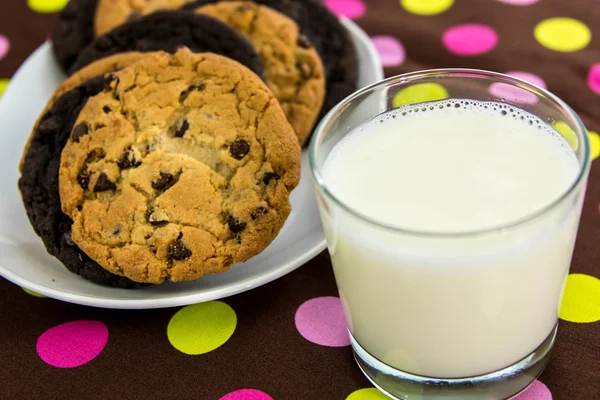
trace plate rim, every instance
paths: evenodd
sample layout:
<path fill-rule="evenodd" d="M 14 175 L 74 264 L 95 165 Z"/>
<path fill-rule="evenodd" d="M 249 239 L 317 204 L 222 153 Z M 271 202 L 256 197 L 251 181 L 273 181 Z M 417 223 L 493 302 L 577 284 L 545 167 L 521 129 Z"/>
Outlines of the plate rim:
<path fill-rule="evenodd" d="M 201 292 L 182 295 L 178 295 L 157 299 L 148 298 L 134 299 L 118 299 L 71 293 L 51 287 L 31 282 L 8 270 L 4 265 L 0 264 L 0 276 L 20 287 L 50 298 L 75 304 L 100 308 L 113 309 L 157 309 L 182 306 L 220 299 L 238 294 L 262 286 L 288 274 L 311 260 L 327 248 L 324 232 L 323 237 L 305 253 L 286 262 L 280 266 L 258 276 L 231 283 L 224 287 L 205 290 Z M 383 67 L 376 50 L 369 37 L 357 24 L 347 18 L 341 17 L 340 21 L 348 29 L 349 33 L 365 45 L 369 57 L 375 67 L 374 74 L 377 80 L 383 79 L 384 75 Z M 51 45 L 51 41 L 46 41 L 29 55 L 14 75 L 2 98 L 6 99 L 11 92 L 11 83 L 17 80 L 23 72 L 26 65 L 40 53 L 47 50 Z"/>

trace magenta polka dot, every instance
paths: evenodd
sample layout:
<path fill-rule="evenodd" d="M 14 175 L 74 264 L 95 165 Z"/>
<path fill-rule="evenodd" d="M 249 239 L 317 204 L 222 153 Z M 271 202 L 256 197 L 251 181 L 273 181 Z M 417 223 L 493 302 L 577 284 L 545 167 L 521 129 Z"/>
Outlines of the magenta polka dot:
<path fill-rule="evenodd" d="M 7 37 L 0 35 L 0 60 L 4 58 L 8 53 L 10 48 L 10 43 Z"/>
<path fill-rule="evenodd" d="M 596 63 L 598 64 L 593 65 L 589 72 L 587 82 L 591 90 L 600 95 L 600 63 Z"/>
<path fill-rule="evenodd" d="M 514 400 L 552 400 L 552 395 L 550 391 L 545 384 L 537 380 L 529 387 L 529 388 L 519 395 L 514 398 Z"/>
<path fill-rule="evenodd" d="M 538 2 L 540 0 L 496 0 L 502 3 L 519 6 L 527 6 Z"/>
<path fill-rule="evenodd" d="M 346 323 L 340 298 L 336 297 L 319 297 L 307 301 L 299 307 L 295 315 L 295 321 L 296 327 L 300 334 L 307 340 L 313 343 L 325 346 L 334 347 L 350 346 L 350 341 Z"/>
<path fill-rule="evenodd" d="M 343 16 L 352 19 L 357 19 L 361 17 L 365 14 L 366 10 L 366 6 L 363 0 L 325 0 L 326 6 L 333 12 L 339 16 Z"/>
<path fill-rule="evenodd" d="M 219 400 L 273 400 L 272 397 L 261 391 L 253 389 L 242 389 L 230 393 L 220 398 Z"/>
<path fill-rule="evenodd" d="M 493 49 L 496 45 L 498 41 L 498 37 L 495 31 L 491 28 L 485 25 L 479 24 L 463 24 L 448 29 L 442 36 L 443 43 L 448 50 L 455 54 L 463 56 L 473 56 L 485 53 Z"/>
<path fill-rule="evenodd" d="M 491 85 L 489 90 L 491 95 L 508 100 L 518 102 L 524 104 L 536 104 L 539 100 L 536 95 L 526 90 L 510 85 L 502 83 L 495 83 Z M 521 79 L 545 89 L 546 85 L 545 81 L 540 77 L 532 73 L 521 71 L 510 71 L 505 74 Z"/>
<path fill-rule="evenodd" d="M 405 59 L 405 51 L 400 41 L 393 37 L 389 36 L 375 36 L 371 38 L 374 45 L 378 52 L 381 61 L 384 67 L 391 67 L 401 65 Z"/>
<path fill-rule="evenodd" d="M 40 358 L 46 363 L 59 368 L 71 368 L 80 366 L 89 362 L 98 356 L 104 348 L 108 339 L 108 329 L 104 323 L 98 321 L 88 320 L 79 320 L 70 322 L 53 327 L 46 331 L 38 338 L 36 346 L 37 352 Z"/>

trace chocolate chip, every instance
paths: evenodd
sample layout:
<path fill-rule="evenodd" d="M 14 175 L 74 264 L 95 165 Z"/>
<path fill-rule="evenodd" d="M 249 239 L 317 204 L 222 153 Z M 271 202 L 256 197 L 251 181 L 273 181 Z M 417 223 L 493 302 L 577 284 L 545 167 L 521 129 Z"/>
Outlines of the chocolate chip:
<path fill-rule="evenodd" d="M 152 186 L 155 190 L 164 191 L 165 191 L 172 187 L 176 182 L 176 181 L 173 175 L 169 173 L 160 172 L 160 177 L 156 180 L 152 182 Z"/>
<path fill-rule="evenodd" d="M 246 227 L 248 225 L 244 222 L 239 220 L 232 216 L 230 216 L 229 219 L 228 223 L 230 231 L 234 233 L 238 233 L 242 232 Z"/>
<path fill-rule="evenodd" d="M 63 234 L 63 239 L 66 245 L 70 247 L 75 247 L 76 245 L 74 241 L 72 239 L 72 232 L 70 229 Z"/>
<path fill-rule="evenodd" d="M 251 212 L 251 217 L 254 221 L 255 220 L 260 216 L 264 215 L 267 213 L 267 209 L 266 208 L 261 206 L 262 207 L 258 207 Z"/>
<path fill-rule="evenodd" d="M 135 50 L 142 52 L 149 52 L 155 49 L 155 44 L 156 43 L 151 40 L 141 39 L 137 39 L 134 44 L 135 46 Z"/>
<path fill-rule="evenodd" d="M 147 212 L 146 216 L 149 223 L 153 226 L 163 226 L 169 223 L 169 221 L 160 218 L 154 213 L 154 209 L 152 208 L 147 211 Z"/>
<path fill-rule="evenodd" d="M 117 188 L 116 187 L 115 183 L 111 182 L 108 177 L 105 173 L 101 173 L 98 177 L 96 181 L 96 183 L 93 189 L 94 192 L 101 192 L 110 190 L 114 190 Z"/>
<path fill-rule="evenodd" d="M 117 161 L 117 164 L 120 169 L 126 169 L 138 167 L 142 163 L 138 161 L 137 161 L 135 157 L 135 153 L 131 147 L 128 147 Z"/>
<path fill-rule="evenodd" d="M 56 132 L 60 127 L 61 125 L 60 120 L 56 117 L 51 117 L 42 121 L 38 127 L 38 131 L 39 130 L 41 134 L 47 134 Z"/>
<path fill-rule="evenodd" d="M 102 110 L 103 110 L 104 113 L 108 114 L 112 111 L 110 107 L 108 106 L 104 106 Z"/>
<path fill-rule="evenodd" d="M 122 229 L 121 225 L 119 224 L 118 224 L 113 227 L 112 236 L 117 236 L 121 233 Z"/>
<path fill-rule="evenodd" d="M 250 146 L 247 141 L 246 141 L 242 139 L 237 139 L 229 146 L 229 151 L 232 157 L 237 160 L 241 160 L 248 153 L 250 149 Z"/>
<path fill-rule="evenodd" d="M 192 251 L 186 247 L 182 240 L 183 235 L 180 233 L 177 239 L 169 245 L 168 252 L 168 256 L 170 260 L 183 260 L 188 258 L 192 256 Z"/>
<path fill-rule="evenodd" d="M 99 37 L 95 42 L 95 45 L 98 50 L 105 51 L 109 49 L 114 46 L 113 45 L 112 41 L 107 35 Z"/>
<path fill-rule="evenodd" d="M 104 87 L 104 92 L 108 92 L 112 91 L 112 82 L 116 81 L 115 90 L 119 82 L 119 80 L 114 74 L 110 74 L 105 78 Z M 116 90 L 114 94 L 113 92 L 113 98 L 118 99 L 119 99 L 119 96 Z"/>
<path fill-rule="evenodd" d="M 278 180 L 280 179 L 280 175 L 276 173 L 272 172 L 267 172 L 263 174 L 262 180 L 265 185 L 267 185 L 273 180 Z"/>
<path fill-rule="evenodd" d="M 73 141 L 78 142 L 81 138 L 89 133 L 89 131 L 88 126 L 84 123 L 78 125 L 73 129 L 72 136 Z"/>
<path fill-rule="evenodd" d="M 89 185 L 91 175 L 87 169 L 82 169 L 84 170 L 81 170 L 76 179 L 79 184 L 82 188 L 82 189 L 87 190 Z"/>
<path fill-rule="evenodd" d="M 190 126 L 188 121 L 186 120 L 184 120 L 180 127 L 175 131 L 175 137 L 180 138 L 182 138 L 184 135 L 188 130 Z"/>
<path fill-rule="evenodd" d="M 202 91 L 206 88 L 205 84 L 201 82 L 200 84 L 190 86 L 189 88 L 182 92 L 181 91 L 179 102 L 184 102 L 192 91 Z"/>
<path fill-rule="evenodd" d="M 301 77 L 306 80 L 307 79 L 308 79 L 312 76 L 313 70 L 312 72 L 312 67 L 307 63 L 303 61 L 299 61 L 296 63 L 296 67 L 300 73 Z"/>
<path fill-rule="evenodd" d="M 297 45 L 303 48 L 307 49 L 312 47 L 312 44 L 308 38 L 304 35 L 299 35 L 297 39 Z"/>

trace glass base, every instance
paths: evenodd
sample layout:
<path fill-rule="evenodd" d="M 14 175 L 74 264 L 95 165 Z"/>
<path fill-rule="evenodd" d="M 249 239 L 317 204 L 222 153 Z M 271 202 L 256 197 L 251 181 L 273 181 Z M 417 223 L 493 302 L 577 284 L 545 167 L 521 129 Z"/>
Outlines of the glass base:
<path fill-rule="evenodd" d="M 548 363 L 556 336 L 557 326 L 555 326 L 551 333 L 539 347 L 526 357 L 514 364 L 501 370 L 483 375 L 473 377 L 456 379 L 423 377 L 400 371 L 381 362 L 370 354 L 350 335 L 352 346 L 357 363 L 367 378 L 381 391 L 392 399 L 405 400 L 423 400 L 427 399 L 446 400 L 499 400 L 510 399 L 526 389 L 542 372 Z"/>

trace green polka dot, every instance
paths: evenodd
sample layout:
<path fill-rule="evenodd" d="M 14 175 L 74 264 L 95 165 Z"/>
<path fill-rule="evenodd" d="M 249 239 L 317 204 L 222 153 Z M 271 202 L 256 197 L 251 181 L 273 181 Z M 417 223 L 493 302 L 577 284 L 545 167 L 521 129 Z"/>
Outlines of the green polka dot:
<path fill-rule="evenodd" d="M 45 298 L 47 296 L 42 295 L 37 293 L 24 288 L 22 288 L 23 291 L 28 294 L 35 297 L 41 298 Z"/>
<path fill-rule="evenodd" d="M 40 13 L 53 13 L 61 11 L 65 7 L 69 0 L 27 0 L 28 6 L 34 11 Z"/>
<path fill-rule="evenodd" d="M 554 126 L 554 127 L 565 139 L 572 148 L 575 152 L 578 148 L 578 138 L 576 134 L 568 124 L 562 121 L 558 121 Z"/>
<path fill-rule="evenodd" d="M 454 4 L 454 0 L 400 0 L 400 5 L 404 8 L 409 12 L 414 14 L 427 16 L 439 14 L 447 10 Z"/>
<path fill-rule="evenodd" d="M 367 388 L 365 389 L 361 389 L 354 392 L 349 395 L 345 400 L 391 400 L 376 388 Z"/>
<path fill-rule="evenodd" d="M 203 354 L 214 350 L 224 344 L 232 336 L 237 324 L 237 319 L 235 311 L 228 305 L 222 302 L 216 301 L 209 302 L 186 306 L 179 310 L 171 319 L 167 328 L 167 335 L 170 342 L 176 349 L 186 354 L 195 355 Z"/>
<path fill-rule="evenodd" d="M 413 104 L 432 101 L 442 100 L 449 97 L 448 93 L 442 85 L 435 83 L 424 83 L 420 84 L 417 84 L 404 88 L 394 95 L 393 100 L 393 106 L 397 108 L 398 107 L 409 104 Z"/>
<path fill-rule="evenodd" d="M 6 89 L 9 83 L 9 80 L 7 79 L 0 79 L 0 98 Z"/>
<path fill-rule="evenodd" d="M 583 22 L 570 18 L 549 18 L 537 24 L 534 29 L 534 35 L 537 41 L 543 46 L 555 51 L 562 52 L 572 52 L 580 50 L 584 48 L 590 43 L 592 36 L 590 29 Z"/>
<path fill-rule="evenodd" d="M 590 323 L 600 321 L 600 279 L 589 275 L 581 274 L 570 274 L 568 277 L 559 315 L 561 319 L 576 323 Z"/>
<path fill-rule="evenodd" d="M 600 135 L 598 135 L 598 133 L 589 131 L 588 134 L 589 139 L 590 143 L 590 151 L 592 160 L 594 160 L 600 156 Z"/>

